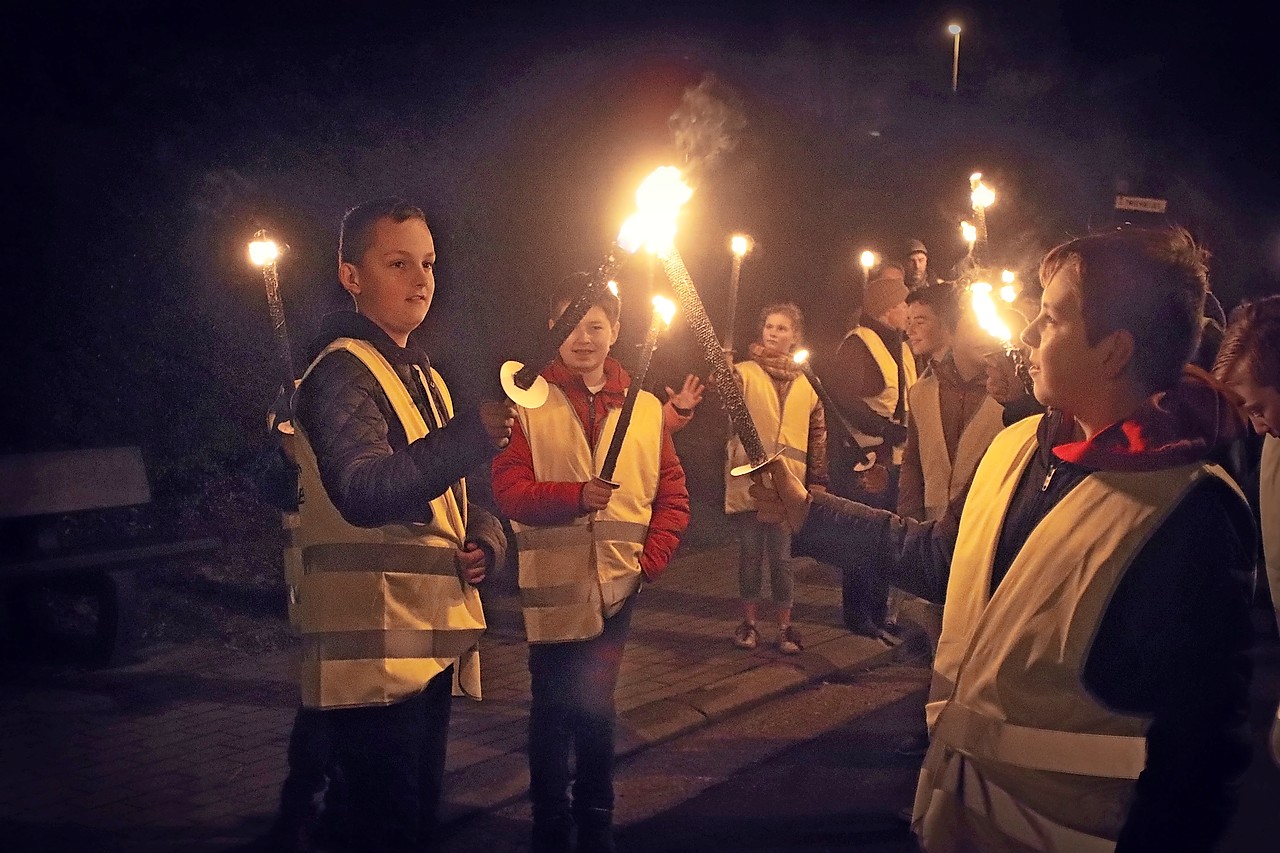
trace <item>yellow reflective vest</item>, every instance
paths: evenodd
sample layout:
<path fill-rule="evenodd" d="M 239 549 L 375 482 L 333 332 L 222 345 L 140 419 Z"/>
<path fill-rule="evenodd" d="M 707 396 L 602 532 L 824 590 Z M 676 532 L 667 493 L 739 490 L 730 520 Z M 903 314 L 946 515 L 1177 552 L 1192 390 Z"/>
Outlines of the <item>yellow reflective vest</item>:
<path fill-rule="evenodd" d="M 651 393 L 640 391 L 612 480 L 619 483 L 606 509 L 560 525 L 527 525 L 512 521 L 519 552 L 519 584 L 527 638 L 530 643 L 559 642 L 590 639 L 602 633 L 605 617 L 618 613 L 627 597 L 639 590 L 642 578 L 640 563 L 659 480 L 664 425 L 661 405 Z M 610 409 L 593 452 L 582 424 L 564 392 L 553 383 L 546 403 L 537 409 L 518 408 L 517 414 L 531 450 L 535 479 L 545 482 L 586 482 L 599 472 L 621 411 Z"/>
<path fill-rule="evenodd" d="M 914 356 L 905 340 L 901 345 L 902 349 L 901 358 L 906 387 L 899 389 L 898 367 L 892 355 L 878 334 L 868 326 L 858 326 L 845 335 L 845 340 L 854 335 L 865 344 L 881 373 L 885 386 L 877 396 L 862 398 L 875 413 L 896 423 L 904 423 L 909 404 L 906 395 L 907 390 L 918 380 Z M 874 446 L 879 439 L 856 431 L 855 438 L 865 447 Z M 901 466 L 904 449 L 900 444 L 892 449 L 892 463 Z M 903 418 L 895 419 L 895 413 L 900 393 L 903 398 Z"/>
<path fill-rule="evenodd" d="M 362 528 L 349 524 L 326 494 L 311 445 L 299 425 L 295 438 L 301 490 L 298 526 L 293 531 L 302 569 L 294 610 L 303 645 L 300 680 L 304 705 L 317 708 L 389 705 L 420 692 L 430 680 L 456 661 L 454 689 L 478 699 L 480 695 L 478 641 L 486 625 L 478 590 L 461 580 L 454 555 L 465 541 L 467 514 L 464 482 L 458 499 L 451 488 L 430 502 L 431 522 Z M 331 353 L 346 350 L 360 359 L 385 391 L 410 443 L 426 435 L 430 428 L 392 367 L 370 342 L 343 337 L 328 345 L 307 371 Z M 444 400 L 445 412 L 433 411 L 440 424 L 452 416 L 452 403 L 442 378 L 431 372 Z"/>
<path fill-rule="evenodd" d="M 784 399 L 780 400 L 774 382 L 766 371 L 755 361 L 744 361 L 734 366 L 741 380 L 744 398 L 767 455 L 771 456 L 780 449 L 786 466 L 803 482 L 807 482 L 807 460 L 810 418 L 820 401 L 816 392 L 803 374 L 797 376 L 791 384 Z M 725 472 L 725 513 L 731 514 L 755 510 L 754 504 L 747 494 L 752 481 L 746 476 L 733 477 L 728 473 L 732 468 L 749 462 L 740 440 L 735 436 L 729 440 Z"/>
<path fill-rule="evenodd" d="M 989 587 L 1001 525 L 1022 473 L 1036 452 L 1039 415 L 1017 423 L 997 436 L 979 466 L 964 509 L 948 583 L 942 630 L 927 710 L 932 739 L 919 780 L 912 825 L 928 853 L 963 851 L 1070 851 L 1074 853 L 1112 852 L 1132 800 L 1134 782 L 1145 767 L 1148 718 L 1120 713 L 1100 705 L 1082 685 L 1083 668 L 1111 596 L 1141 548 L 1198 480 L 1214 475 L 1235 486 L 1222 469 L 1198 463 L 1143 473 L 1095 472 L 1071 489 L 1032 531 L 993 595 Z"/>
<path fill-rule="evenodd" d="M 968 484 L 992 439 L 1003 429 L 1003 407 L 988 395 L 961 431 L 954 459 L 948 451 L 941 416 L 938 377 L 929 373 L 909 388 L 907 397 L 912 419 L 917 431 L 923 488 L 925 520 L 940 519 L 953 499 L 958 498 Z"/>

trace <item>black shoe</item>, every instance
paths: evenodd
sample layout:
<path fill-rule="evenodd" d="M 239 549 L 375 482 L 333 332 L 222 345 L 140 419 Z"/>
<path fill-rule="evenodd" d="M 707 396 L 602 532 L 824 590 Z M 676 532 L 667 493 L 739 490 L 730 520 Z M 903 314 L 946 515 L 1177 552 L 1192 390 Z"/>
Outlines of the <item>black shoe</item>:
<path fill-rule="evenodd" d="M 530 837 L 530 853 L 568 853 L 572 850 L 571 837 L 574 821 L 566 814 L 540 820 L 535 818 Z"/>
<path fill-rule="evenodd" d="M 890 645 L 895 644 L 898 640 L 880 624 L 868 617 L 863 617 L 861 621 L 853 622 L 845 621 L 846 628 L 852 633 L 879 640 Z"/>
<path fill-rule="evenodd" d="M 589 808 L 575 811 L 575 816 L 578 829 L 577 853 L 617 853 L 612 832 L 612 810 L 604 808 Z"/>

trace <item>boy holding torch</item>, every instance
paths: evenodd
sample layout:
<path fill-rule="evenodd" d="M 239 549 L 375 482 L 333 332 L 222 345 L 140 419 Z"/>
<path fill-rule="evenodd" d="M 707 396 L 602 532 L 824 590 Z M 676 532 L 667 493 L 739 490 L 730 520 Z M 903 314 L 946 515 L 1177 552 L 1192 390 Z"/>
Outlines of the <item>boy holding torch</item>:
<path fill-rule="evenodd" d="M 1045 285 L 1040 313 L 1021 334 L 1028 347 L 1035 395 L 1048 410 L 999 432 L 980 462 L 957 525 L 951 513 L 922 523 L 829 495 L 813 494 L 777 462 L 751 491 L 762 516 L 786 520 L 800 550 L 853 571 L 871 571 L 945 607 L 927 711 L 931 737 L 917 789 L 911 824 L 924 851 L 1209 850 L 1222 835 L 1235 808 L 1237 781 L 1250 760 L 1247 721 L 1252 630 L 1249 613 L 1255 540 L 1252 515 L 1236 483 L 1212 460 L 1244 435 L 1245 424 L 1222 388 L 1185 364 L 1195 349 L 1207 280 L 1204 253 L 1183 229 L 1132 229 L 1077 238 L 1050 251 L 1039 268 Z"/>
<path fill-rule="evenodd" d="M 537 409 L 518 408 L 510 445 L 493 462 L 493 493 L 500 510 L 512 520 L 519 549 L 520 588 L 529 650 L 532 700 L 529 728 L 530 797 L 533 809 L 532 851 L 568 851 L 571 831 L 577 824 L 577 850 L 587 853 L 613 850 L 612 832 L 615 689 L 637 591 L 643 580 L 655 581 L 666 568 L 690 517 L 685 477 L 663 417 L 663 407 L 653 395 L 640 390 L 610 485 L 598 477 L 631 378 L 608 353 L 619 335 L 619 298 L 603 289 L 596 292 L 592 306 L 542 374 L 551 387 L 547 402 Z M 555 321 L 581 286 L 579 275 L 570 277 L 552 299 L 550 323 Z M 568 795 L 570 749 L 576 753 L 572 808 Z"/>
<path fill-rule="evenodd" d="M 380 199 L 359 205 L 344 216 L 339 241 L 339 279 L 357 307 L 325 318 L 315 356 L 298 389 L 294 408 L 301 497 L 295 543 L 300 549 L 303 573 L 297 608 L 302 644 L 301 682 L 304 705 L 324 710 L 349 799 L 354 847 L 390 851 L 430 849 L 443 773 L 453 681 L 472 697 L 479 698 L 478 641 L 485 624 L 476 584 L 505 559 L 505 537 L 496 518 L 467 502 L 464 474 L 508 443 L 513 413 L 506 403 L 484 403 L 478 411 L 454 411 L 446 384 L 408 337 L 425 318 L 434 296 L 436 247 L 422 211 L 397 199 Z"/>

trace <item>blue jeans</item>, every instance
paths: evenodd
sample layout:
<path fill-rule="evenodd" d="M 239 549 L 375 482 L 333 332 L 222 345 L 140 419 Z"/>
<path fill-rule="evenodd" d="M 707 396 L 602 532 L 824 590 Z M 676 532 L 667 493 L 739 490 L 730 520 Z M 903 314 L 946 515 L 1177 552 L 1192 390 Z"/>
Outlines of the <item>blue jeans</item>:
<path fill-rule="evenodd" d="M 763 570 L 765 562 L 769 565 L 772 602 L 780 608 L 789 608 L 793 602 L 794 576 L 791 559 L 791 538 L 784 525 L 761 523 L 754 512 L 733 514 L 740 546 L 739 563 L 739 586 L 741 598 L 745 601 L 757 601 L 761 595 L 763 583 Z"/>
<path fill-rule="evenodd" d="M 616 615 L 606 619 L 601 635 L 585 641 L 530 644 L 529 653 L 532 699 L 530 712 L 528 746 L 530 774 L 530 796 L 536 821 L 568 812 L 569 756 L 574 751 L 576 772 L 573 785 L 573 809 L 580 813 L 588 809 L 613 809 L 614 800 L 613 779 L 615 711 L 615 690 L 636 596 L 631 595 Z"/>

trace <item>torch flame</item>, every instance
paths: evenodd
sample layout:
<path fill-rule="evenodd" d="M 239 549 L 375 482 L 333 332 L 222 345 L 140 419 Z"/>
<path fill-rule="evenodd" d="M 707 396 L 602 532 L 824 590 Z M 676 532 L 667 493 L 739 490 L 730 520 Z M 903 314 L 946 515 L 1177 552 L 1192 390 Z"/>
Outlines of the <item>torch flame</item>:
<path fill-rule="evenodd" d="M 803 348 L 795 351 L 792 356 L 793 360 L 797 365 L 801 365 L 808 361 L 810 354 L 808 350 Z"/>
<path fill-rule="evenodd" d="M 1011 284 L 1006 284 L 1001 287 L 999 292 L 1001 299 L 1008 303 L 1013 303 L 1017 297 L 1017 289 Z"/>
<path fill-rule="evenodd" d="M 1001 274 L 1001 279 L 1003 284 L 1012 284 L 1015 280 L 1015 273 L 1010 270 L 1003 270 Z"/>
<path fill-rule="evenodd" d="M 976 242 L 977 236 L 977 231 L 975 226 L 966 221 L 962 221 L 960 225 L 963 239 L 968 243 L 972 244 Z"/>
<path fill-rule="evenodd" d="M 971 178 L 972 189 L 971 196 L 971 201 L 974 209 L 991 207 L 995 200 L 995 193 L 981 181 L 981 173 L 975 173 Z"/>
<path fill-rule="evenodd" d="M 1004 345 L 1009 346 L 1012 342 L 1012 333 L 1006 324 L 1000 319 L 996 305 L 991 296 L 991 286 L 984 282 L 977 282 L 971 288 L 971 303 L 980 326 L 986 332 L 1000 341 Z"/>
<path fill-rule="evenodd" d="M 668 327 L 671 323 L 676 311 L 676 305 L 670 300 L 660 295 L 655 295 L 652 300 L 653 307 Z"/>
<path fill-rule="evenodd" d="M 878 259 L 876 254 L 869 250 L 862 252 L 860 259 L 860 264 L 865 270 L 869 270 L 876 265 Z"/>
<path fill-rule="evenodd" d="M 628 252 L 635 252 L 643 245 L 662 258 L 673 251 L 677 219 L 680 209 L 691 196 L 693 191 L 683 180 L 679 170 L 671 165 L 655 169 L 641 184 L 636 193 L 638 211 L 623 224 L 617 239 L 618 245 Z"/>
<path fill-rule="evenodd" d="M 730 244 L 732 253 L 737 257 L 741 258 L 748 254 L 753 248 L 753 240 L 748 235 L 742 234 L 736 234 L 731 237 Z"/>
<path fill-rule="evenodd" d="M 273 240 L 266 238 L 264 233 L 260 231 L 255 240 L 249 243 L 248 250 L 249 258 L 252 264 L 259 267 L 265 267 L 276 262 L 281 253 L 279 247 Z"/>

